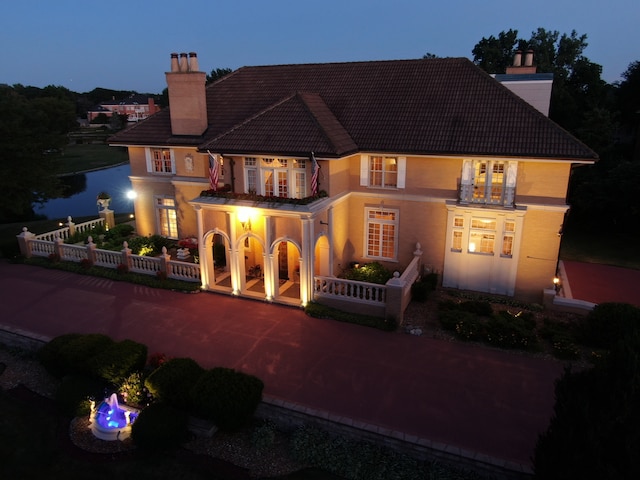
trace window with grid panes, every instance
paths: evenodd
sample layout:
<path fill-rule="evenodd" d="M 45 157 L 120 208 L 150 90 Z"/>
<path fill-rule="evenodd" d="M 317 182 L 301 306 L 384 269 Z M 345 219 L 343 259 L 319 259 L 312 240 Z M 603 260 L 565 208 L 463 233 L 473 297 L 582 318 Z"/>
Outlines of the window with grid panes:
<path fill-rule="evenodd" d="M 366 257 L 393 260 L 397 257 L 398 210 L 370 208 L 366 208 L 366 217 Z"/>
<path fill-rule="evenodd" d="M 151 149 L 152 163 L 152 171 L 155 173 L 172 173 L 174 169 L 173 166 L 172 158 L 170 149 Z"/>

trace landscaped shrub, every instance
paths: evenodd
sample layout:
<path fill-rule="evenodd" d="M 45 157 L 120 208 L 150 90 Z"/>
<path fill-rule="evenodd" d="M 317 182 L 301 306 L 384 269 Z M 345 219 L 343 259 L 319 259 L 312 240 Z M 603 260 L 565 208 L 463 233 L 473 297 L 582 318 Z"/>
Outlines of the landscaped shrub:
<path fill-rule="evenodd" d="M 597 305 L 594 308 L 583 320 L 580 325 L 580 337 L 586 345 L 608 349 L 612 347 L 615 343 L 623 339 L 628 336 L 640 334 L 640 309 L 630 304 L 610 302 Z"/>
<path fill-rule="evenodd" d="M 157 401 L 161 401 L 180 409 L 190 410 L 192 406 L 191 404 L 190 389 L 199 379 L 205 371 L 196 361 L 190 358 L 173 358 L 163 363 L 146 378 L 145 382 L 145 386 Z"/>
<path fill-rule="evenodd" d="M 135 231 L 134 227 L 129 224 L 123 223 L 114 226 L 104 233 L 104 240 L 112 242 L 121 240 L 123 241 L 129 237 Z"/>
<path fill-rule="evenodd" d="M 554 412 L 547 431 L 538 438 L 534 455 L 535 479 L 566 479 L 571 478 L 609 480 L 640 478 L 640 463 L 637 459 L 637 453 L 640 449 L 640 417 L 637 407 L 640 403 L 640 343 L 638 337 L 628 337 L 613 346 L 611 350 L 602 356 L 591 369 L 573 372 L 568 368 L 556 384 Z"/>
<path fill-rule="evenodd" d="M 487 320 L 485 327 L 485 338 L 486 342 L 501 348 L 526 350 L 531 351 L 539 349 L 539 346 L 535 330 L 536 322 L 531 313 L 519 314 L 514 315 L 506 311 L 501 311 Z"/>
<path fill-rule="evenodd" d="M 131 437 L 136 446 L 142 450 L 157 452 L 164 452 L 178 447 L 188 440 L 188 417 L 187 413 L 161 402 L 155 403 L 142 410 L 131 427 Z"/>
<path fill-rule="evenodd" d="M 448 331 L 455 332 L 457 331 L 459 325 L 468 325 L 477 323 L 476 315 L 469 312 L 459 310 L 455 308 L 453 309 L 443 310 L 439 310 L 438 317 L 440 323 L 443 328 Z"/>
<path fill-rule="evenodd" d="M 576 328 L 574 324 L 566 322 L 555 321 L 547 318 L 544 318 L 542 327 L 538 328 L 538 333 L 542 339 L 548 342 L 552 350 L 552 353 L 556 358 L 568 360 L 579 358 L 582 353 L 576 335 Z"/>
<path fill-rule="evenodd" d="M 92 373 L 88 367 L 88 361 L 94 356 L 108 347 L 113 344 L 113 340 L 107 336 L 102 334 L 66 334 L 53 339 L 40 349 L 38 355 L 40 361 L 47 370 L 54 376 L 61 377 L 68 374 L 77 373 Z"/>
<path fill-rule="evenodd" d="M 468 300 L 460 303 L 458 308 L 464 311 L 470 312 L 480 316 L 491 317 L 493 314 L 493 310 L 490 302 L 482 300 Z"/>
<path fill-rule="evenodd" d="M 412 296 L 411 297 L 413 301 L 424 302 L 428 299 L 429 295 L 432 291 L 431 285 L 423 281 L 419 281 L 412 284 L 411 288 L 411 292 Z"/>
<path fill-rule="evenodd" d="M 144 378 L 142 373 L 138 372 L 133 372 L 123 381 L 118 390 L 123 399 L 126 404 L 139 408 L 146 406 L 151 402 L 152 397 L 144 385 Z"/>
<path fill-rule="evenodd" d="M 305 307 L 305 313 L 311 317 L 318 318 L 332 319 L 338 321 L 371 327 L 386 331 L 395 331 L 397 328 L 397 320 L 393 318 L 385 318 L 347 312 L 329 307 L 316 302 L 309 302 Z"/>
<path fill-rule="evenodd" d="M 147 346 L 141 343 L 130 340 L 124 340 L 122 341 L 113 343 L 89 359 L 88 363 L 90 371 L 94 375 L 104 379 L 114 385 L 119 385 L 133 372 L 143 370 L 147 357 Z"/>
<path fill-rule="evenodd" d="M 393 272 L 378 262 L 374 262 L 366 264 L 357 264 L 344 272 L 344 279 L 380 284 L 384 284 L 393 277 Z"/>
<path fill-rule="evenodd" d="M 68 375 L 63 377 L 59 387 L 56 393 L 56 403 L 58 407 L 63 414 L 71 417 L 80 416 L 88 416 L 90 412 L 90 400 L 93 399 L 97 405 L 102 401 L 105 394 L 105 390 L 108 386 L 104 380 L 98 378 L 85 375 Z"/>
<path fill-rule="evenodd" d="M 255 376 L 236 371 L 228 368 L 217 367 L 206 371 L 201 375 L 190 391 L 195 415 L 213 421 L 220 430 L 227 431 L 233 431 L 245 425 L 252 417 L 262 398 L 262 393 L 264 386 L 263 382 Z"/>

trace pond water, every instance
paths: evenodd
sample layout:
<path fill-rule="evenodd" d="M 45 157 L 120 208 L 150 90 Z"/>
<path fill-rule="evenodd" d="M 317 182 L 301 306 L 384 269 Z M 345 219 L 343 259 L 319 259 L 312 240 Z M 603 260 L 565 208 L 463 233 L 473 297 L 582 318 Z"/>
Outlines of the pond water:
<path fill-rule="evenodd" d="M 36 206 L 34 210 L 36 214 L 43 215 L 52 220 L 58 219 L 65 220 L 68 216 L 75 217 L 98 215 L 100 208 L 97 204 L 96 197 L 102 191 L 108 192 L 112 198 L 109 208 L 117 214 L 133 212 L 133 201 L 127 198 L 126 194 L 132 187 L 129 179 L 130 171 L 130 164 L 105 169 L 62 177 L 61 180 L 67 187 L 70 194 L 67 198 L 58 198 L 50 200 L 41 207 Z"/>

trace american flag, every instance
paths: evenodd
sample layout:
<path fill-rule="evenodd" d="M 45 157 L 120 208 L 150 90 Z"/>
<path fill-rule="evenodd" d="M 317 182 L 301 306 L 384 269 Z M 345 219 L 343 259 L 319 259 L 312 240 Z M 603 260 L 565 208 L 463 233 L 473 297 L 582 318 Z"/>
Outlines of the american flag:
<path fill-rule="evenodd" d="M 317 162 L 313 152 L 312 153 L 312 169 L 311 188 L 311 192 L 312 196 L 317 195 L 318 191 L 318 176 L 320 167 Z"/>
<path fill-rule="evenodd" d="M 219 175 L 219 162 L 214 154 L 208 151 L 209 157 L 209 173 L 210 189 L 216 191 L 217 191 Z"/>

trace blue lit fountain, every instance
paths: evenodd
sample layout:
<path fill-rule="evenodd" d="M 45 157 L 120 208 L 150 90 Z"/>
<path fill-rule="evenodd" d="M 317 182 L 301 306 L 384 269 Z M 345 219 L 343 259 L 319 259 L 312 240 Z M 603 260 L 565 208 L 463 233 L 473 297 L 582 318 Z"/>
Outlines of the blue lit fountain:
<path fill-rule="evenodd" d="M 117 440 L 123 440 L 129 437 L 131 432 L 131 426 L 139 414 L 139 410 L 124 405 L 120 406 L 118 402 L 117 394 L 113 393 L 110 397 L 104 399 L 96 409 L 93 403 L 92 404 L 90 419 L 92 433 L 99 439 L 110 441 Z"/>

